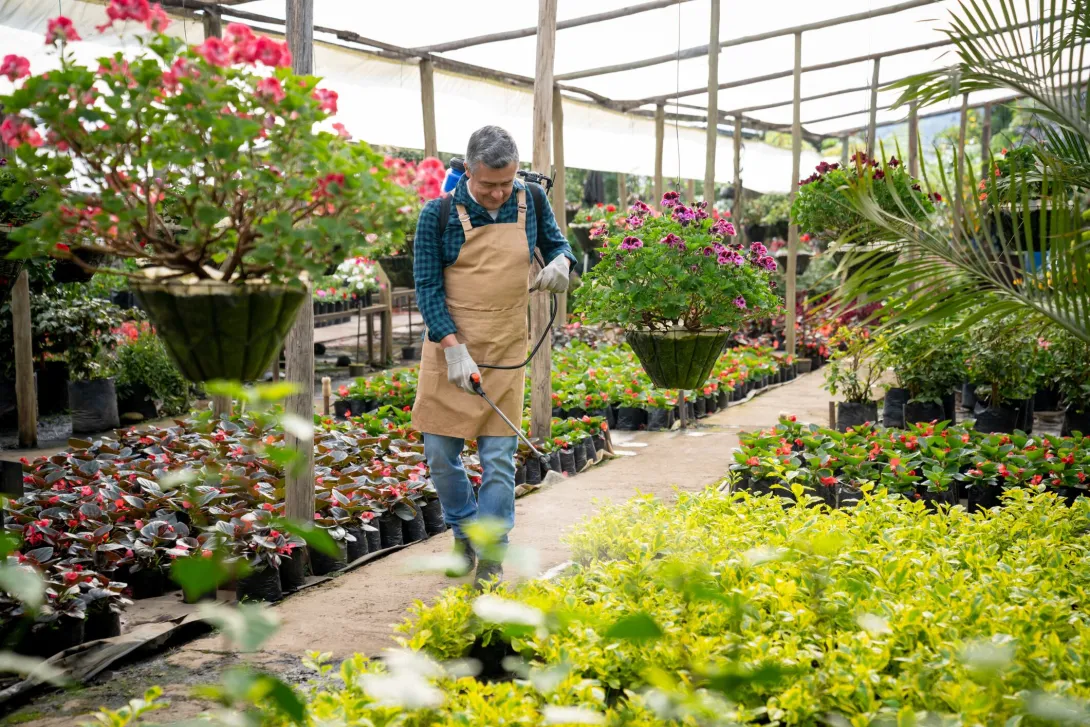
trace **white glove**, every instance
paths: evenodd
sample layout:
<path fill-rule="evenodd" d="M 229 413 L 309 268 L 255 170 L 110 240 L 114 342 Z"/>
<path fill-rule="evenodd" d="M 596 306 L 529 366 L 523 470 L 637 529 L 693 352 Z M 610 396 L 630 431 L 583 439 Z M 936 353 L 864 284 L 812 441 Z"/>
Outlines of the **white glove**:
<path fill-rule="evenodd" d="M 569 283 L 570 261 L 563 255 L 558 255 L 555 259 L 539 272 L 531 288 L 532 292 L 539 290 L 555 293 L 562 293 L 567 291 Z"/>
<path fill-rule="evenodd" d="M 448 372 L 448 381 L 471 394 L 476 394 L 471 377 L 475 374 L 480 375 L 478 367 L 471 357 L 465 344 L 458 344 L 444 349 Z"/>

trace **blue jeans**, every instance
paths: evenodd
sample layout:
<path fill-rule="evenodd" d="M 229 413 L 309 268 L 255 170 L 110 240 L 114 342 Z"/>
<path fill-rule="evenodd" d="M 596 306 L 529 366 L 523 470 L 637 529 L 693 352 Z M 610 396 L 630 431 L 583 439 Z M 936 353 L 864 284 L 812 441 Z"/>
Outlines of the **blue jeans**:
<path fill-rule="evenodd" d="M 460 459 L 464 444 L 464 439 L 424 433 L 423 437 L 426 456 L 432 480 L 444 510 L 445 521 L 453 530 L 456 538 L 465 538 L 463 527 L 479 517 L 495 521 L 503 525 L 503 535 L 500 542 L 507 544 L 507 533 L 514 527 L 515 475 L 514 455 L 518 444 L 515 436 L 482 436 L 477 439 L 478 450 L 483 472 L 481 484 L 477 498 Z"/>

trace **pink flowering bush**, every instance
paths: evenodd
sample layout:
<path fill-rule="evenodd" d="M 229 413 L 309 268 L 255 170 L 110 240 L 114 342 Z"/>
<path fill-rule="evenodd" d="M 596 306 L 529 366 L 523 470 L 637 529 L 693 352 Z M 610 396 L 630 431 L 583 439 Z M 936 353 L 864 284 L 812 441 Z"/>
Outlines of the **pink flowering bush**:
<path fill-rule="evenodd" d="M 667 192 L 662 199 L 663 214 L 655 217 L 647 205 L 638 201 L 630 208 L 625 231 L 605 240 L 602 261 L 587 274 L 580 309 L 592 322 L 616 324 L 627 328 L 663 331 L 679 328 L 690 331 L 735 328 L 745 320 L 773 315 L 780 304 L 771 275 L 776 269 L 776 261 L 759 242 L 747 247 L 730 241 L 736 230 L 726 219 L 712 220 L 702 202 L 692 206 L 681 205 L 678 192 Z"/>
<path fill-rule="evenodd" d="M 27 60 L 11 53 L 0 62 L 0 72 L 16 83 L 16 90 L 0 99 L 7 116 L 0 127 L 0 138 L 14 149 L 17 162 L 9 167 L 24 183 L 33 180 L 42 191 L 35 206 L 42 216 L 18 230 L 16 256 L 50 255 L 74 259 L 86 268 L 95 257 L 73 253 L 81 251 L 117 258 L 133 258 L 175 277 L 298 284 L 301 270 L 316 276 L 364 231 L 394 227 L 398 209 L 410 198 L 392 182 L 380 156 L 363 143 L 351 143 L 343 124 L 332 123 L 333 132 L 318 129 L 337 112 L 337 93 L 317 86 L 319 78 L 292 74 L 287 44 L 254 33 L 246 25 L 230 24 L 222 38 L 211 37 L 195 48 L 162 33 L 170 21 L 160 7 L 143 0 L 111 0 L 106 25 L 141 23 L 149 30 L 135 59 L 119 52 L 91 67 L 76 63 L 67 45 L 80 40 L 80 31 L 64 16 L 50 20 L 45 41 L 56 46 L 61 68 L 32 76 Z"/>
<path fill-rule="evenodd" d="M 446 169 L 442 161 L 434 157 L 428 157 L 416 164 L 409 160 L 387 155 L 382 165 L 389 173 L 389 179 L 407 193 L 407 201 L 397 209 L 396 223 L 377 233 L 373 233 L 366 238 L 368 245 L 365 250 L 369 256 L 382 257 L 412 253 L 405 237 L 415 232 L 416 222 L 423 204 L 441 196 Z"/>

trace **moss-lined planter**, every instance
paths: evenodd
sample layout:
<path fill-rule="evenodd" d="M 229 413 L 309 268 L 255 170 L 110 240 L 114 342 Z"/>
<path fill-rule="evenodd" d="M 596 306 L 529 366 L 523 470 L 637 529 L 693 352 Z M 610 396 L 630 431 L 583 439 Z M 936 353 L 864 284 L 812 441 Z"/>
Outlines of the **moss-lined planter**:
<path fill-rule="evenodd" d="M 626 334 L 626 340 L 635 353 L 645 371 L 657 387 L 689 390 L 701 388 L 708 379 L 730 336 L 730 331 L 718 330 L 695 332 L 680 330 L 665 331 L 629 330 Z"/>
<path fill-rule="evenodd" d="M 141 281 L 133 283 L 133 290 L 141 307 L 145 310 L 173 360 L 185 378 L 196 383 L 219 379 L 248 381 L 260 378 L 271 366 L 306 297 L 305 291 L 261 284 L 235 285 L 213 282 L 192 284 Z"/>
<path fill-rule="evenodd" d="M 413 273 L 413 256 L 409 254 L 383 256 L 376 259 L 389 279 L 393 288 L 415 288 Z"/>

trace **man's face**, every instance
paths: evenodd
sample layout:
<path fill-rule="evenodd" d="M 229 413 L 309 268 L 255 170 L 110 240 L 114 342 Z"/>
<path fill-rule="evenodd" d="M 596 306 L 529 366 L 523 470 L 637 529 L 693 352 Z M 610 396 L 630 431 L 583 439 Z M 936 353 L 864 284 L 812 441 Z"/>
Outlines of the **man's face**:
<path fill-rule="evenodd" d="M 487 210 L 498 210 L 508 199 L 511 195 L 513 190 L 513 183 L 519 165 L 514 162 L 507 166 L 495 169 L 481 162 L 474 171 L 467 168 L 465 173 L 469 190 L 477 202 Z"/>

